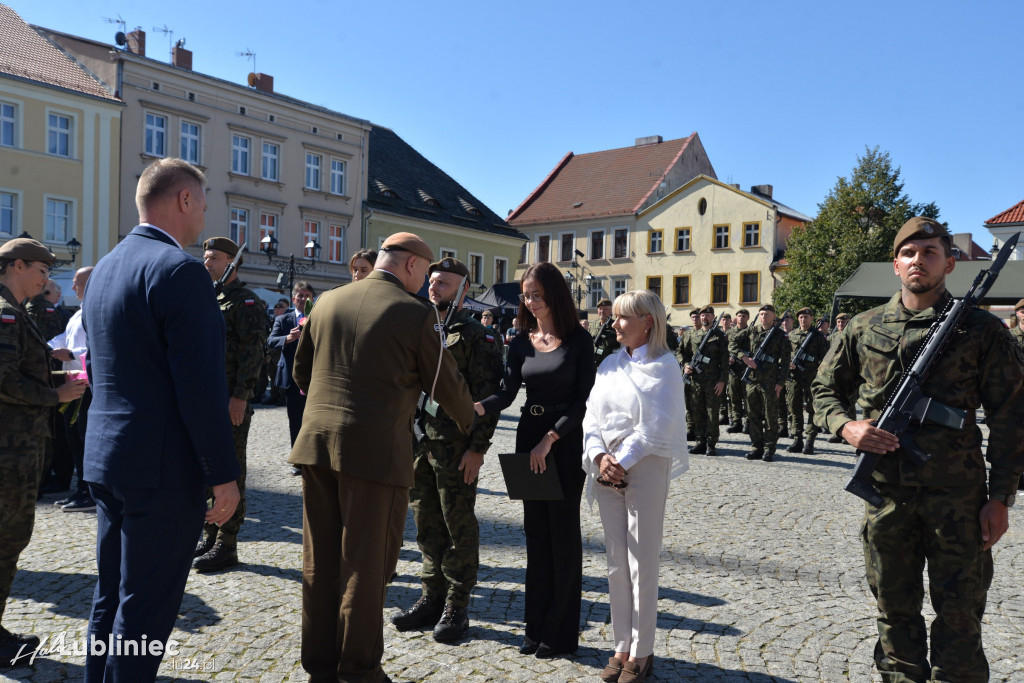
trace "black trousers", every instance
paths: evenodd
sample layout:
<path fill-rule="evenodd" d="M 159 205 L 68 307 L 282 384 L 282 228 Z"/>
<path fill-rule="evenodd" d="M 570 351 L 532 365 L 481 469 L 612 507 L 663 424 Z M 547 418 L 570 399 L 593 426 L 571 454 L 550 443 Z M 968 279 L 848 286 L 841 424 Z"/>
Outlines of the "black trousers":
<path fill-rule="evenodd" d="M 83 466 L 85 435 L 86 434 L 88 409 L 91 403 L 91 389 L 87 388 L 82 398 L 75 424 L 70 424 L 75 410 L 70 405 L 63 415 L 63 425 L 68 446 L 71 452 L 72 460 L 78 477 L 76 493 L 89 492 L 87 484 L 83 481 Z"/>
<path fill-rule="evenodd" d="M 306 404 L 307 396 L 301 393 L 299 387 L 294 383 L 285 390 L 286 408 L 289 424 L 291 444 L 293 445 L 301 428 L 304 410 Z"/>

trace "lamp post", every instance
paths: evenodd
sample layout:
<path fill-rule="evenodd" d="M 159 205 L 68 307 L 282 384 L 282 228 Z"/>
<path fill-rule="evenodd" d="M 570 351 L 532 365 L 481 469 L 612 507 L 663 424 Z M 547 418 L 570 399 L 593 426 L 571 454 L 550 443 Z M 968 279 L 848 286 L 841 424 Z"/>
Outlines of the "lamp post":
<path fill-rule="evenodd" d="M 576 249 L 574 252 L 574 257 L 570 264 L 571 270 L 567 270 L 565 274 L 565 278 L 572 294 L 576 302 L 577 309 L 582 309 L 582 302 L 589 288 L 593 275 L 582 264 L 577 261 L 577 257 L 581 258 L 585 256 L 580 250 Z M 586 286 L 586 291 L 584 288 L 584 282 Z"/>
<path fill-rule="evenodd" d="M 56 259 L 51 267 L 51 271 L 55 271 L 65 266 L 70 265 L 75 263 L 76 257 L 80 251 L 82 246 L 73 236 L 65 245 L 70 256 L 70 259 Z M 18 238 L 34 239 L 27 231 L 23 231 Z"/>
<path fill-rule="evenodd" d="M 309 271 L 315 266 L 317 257 L 322 247 L 315 238 L 311 238 L 304 246 L 305 261 L 296 262 L 293 253 L 286 259 L 274 259 L 278 252 L 278 241 L 272 234 L 268 234 L 260 242 L 260 248 L 267 256 L 269 264 L 274 266 L 279 272 L 277 280 L 278 287 L 282 288 L 287 278 L 287 291 L 290 295 L 294 284 L 295 276 Z"/>

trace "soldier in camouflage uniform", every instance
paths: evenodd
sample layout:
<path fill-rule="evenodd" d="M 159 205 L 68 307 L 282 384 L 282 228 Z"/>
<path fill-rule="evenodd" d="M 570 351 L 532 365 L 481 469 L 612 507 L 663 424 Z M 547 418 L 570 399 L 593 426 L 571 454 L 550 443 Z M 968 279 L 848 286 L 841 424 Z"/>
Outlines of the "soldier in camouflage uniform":
<path fill-rule="evenodd" d="M 824 335 L 812 326 L 816 323 L 812 309 L 805 307 L 797 311 L 799 328 L 791 332 L 788 337 L 791 345 L 792 353 L 791 357 L 795 357 L 796 353 L 807 337 L 811 337 L 805 349 L 807 356 L 802 369 L 790 362 L 790 378 L 787 384 L 787 393 L 792 430 L 794 441 L 787 450 L 792 453 L 814 454 L 814 442 L 819 431 L 814 422 L 813 404 L 810 391 L 811 383 L 822 360 L 828 351 L 829 345 Z M 805 433 L 804 430 L 804 411 L 805 405 L 808 413 Z"/>
<path fill-rule="evenodd" d="M 851 318 L 850 314 L 841 311 L 836 318 L 836 327 L 829 335 L 828 339 L 830 347 L 830 350 L 836 346 L 843 331 Z M 855 419 L 856 411 L 855 407 L 856 399 L 856 390 L 851 394 L 848 406 L 848 415 L 851 420 Z M 831 434 L 827 440 L 829 443 L 843 443 L 842 436 Z"/>
<path fill-rule="evenodd" d="M 1024 299 L 1020 299 L 1015 306 L 1014 312 L 1017 320 L 1017 325 L 1010 330 L 1011 334 L 1018 345 L 1024 351 Z"/>
<path fill-rule="evenodd" d="M 466 436 L 444 410 L 424 395 L 417 413 L 417 442 L 414 446 L 414 484 L 410 492 L 410 503 L 417 528 L 417 542 L 422 554 L 421 582 L 422 594 L 415 604 L 390 619 L 399 631 L 433 626 L 433 638 L 439 642 L 454 642 L 465 634 L 469 626 L 467 610 L 471 591 L 477 580 L 479 553 L 479 530 L 475 514 L 476 480 L 498 420 L 497 414 L 478 418 L 470 435 Z M 470 312 L 461 308 L 467 290 L 457 291 L 468 270 L 461 261 L 447 257 L 429 266 L 429 298 L 440 309 L 458 308 L 445 327 L 447 350 L 453 355 L 475 401 L 498 392 L 503 369 L 501 347 L 495 344 L 494 333 L 476 321 Z"/>
<path fill-rule="evenodd" d="M 967 412 L 962 430 L 925 422 L 914 439 L 932 458 L 919 467 L 905 455 L 897 438 L 873 425 L 902 372 L 909 365 L 950 297 L 944 279 L 955 267 L 947 228 L 930 218 L 913 218 L 900 229 L 894 242 L 894 269 L 903 286 L 886 304 L 855 316 L 825 359 L 813 384 L 816 420 L 821 429 L 841 435 L 857 449 L 883 454 L 872 478 L 884 501 L 879 508 L 866 503 L 862 535 L 868 582 L 878 604 L 878 636 L 873 658 L 884 681 L 988 681 L 989 669 L 982 645 L 981 622 L 993 573 L 991 549 L 1008 528 L 1008 513 L 1024 463 L 1024 442 L 1019 435 L 1024 419 L 1024 372 L 1019 351 L 1001 321 L 980 308 L 973 309 L 922 389 L 925 395 Z M 922 573 L 927 565 L 931 603 L 936 615 L 929 633 L 921 613 L 924 591 Z M 987 409 L 989 433 L 987 454 L 982 455 L 982 433 L 974 421 L 978 406 Z M 851 420 L 845 402 L 855 389 L 864 420 Z M 986 459 L 991 464 L 986 483 Z"/>
<path fill-rule="evenodd" d="M 192 567 L 198 572 L 211 572 L 237 565 L 237 536 L 246 513 L 246 496 L 245 492 L 247 439 L 253 411 L 249 403 L 263 366 L 264 352 L 267 335 L 265 320 L 266 304 L 241 282 L 236 270 L 231 273 L 217 297 L 218 304 L 225 319 L 227 384 L 229 389 L 229 414 L 231 418 L 235 453 L 241 472 L 237 481 L 240 497 L 237 507 L 230 520 L 220 526 L 208 523 L 204 527 L 204 534 L 196 549 Z M 204 264 L 214 281 L 219 281 L 239 250 L 238 245 L 226 237 L 216 237 L 204 241 Z"/>
<path fill-rule="evenodd" d="M 595 367 L 599 367 L 603 360 L 613 354 L 620 346 L 612 325 L 614 321 L 611 315 L 612 305 L 610 299 L 604 298 L 599 301 L 597 305 L 599 319 L 597 327 L 593 334 L 595 353 Z"/>
<path fill-rule="evenodd" d="M 759 309 L 758 322 L 737 333 L 730 345 L 730 352 L 752 369 L 749 377 L 750 383 L 746 385 L 747 406 L 750 436 L 753 448 L 746 457 L 751 460 L 761 459 L 768 463 L 774 459 L 779 431 L 778 414 L 778 400 L 783 386 L 788 378 L 791 346 L 784 335 L 776 333 L 766 351 L 772 361 L 765 360 L 759 370 L 751 357 L 759 348 L 775 321 L 776 313 L 772 304 L 765 304 Z"/>
<path fill-rule="evenodd" d="M 55 258 L 43 245 L 33 239 L 17 238 L 0 245 L 0 416 L 0 570 L 0 619 L 4 612 L 20 554 L 29 543 L 33 530 L 37 493 L 44 466 L 44 444 L 52 437 L 52 407 L 81 397 L 87 387 L 84 380 L 68 382 L 56 389 L 51 386 L 50 350 L 43 335 L 22 306 L 22 302 L 41 292 Z M 40 645 L 38 637 L 14 635 L 0 625 L 0 665 L 6 666 L 15 657 L 33 652 Z"/>
<path fill-rule="evenodd" d="M 681 356 L 682 350 L 687 347 L 691 336 L 696 333 L 700 326 L 699 319 L 700 311 L 700 307 L 695 307 L 689 314 L 691 321 L 691 327 L 683 332 L 678 345 L 674 352 L 681 371 L 685 363 Z M 693 441 L 696 437 L 694 422 L 693 410 L 685 410 L 685 417 L 687 436 L 688 441 Z M 693 395 L 692 384 L 686 384 L 684 387 L 684 398 L 686 406 L 692 406 L 694 399 Z"/>
<path fill-rule="evenodd" d="M 743 421 L 746 416 L 746 395 L 745 386 L 740 380 L 742 364 L 730 350 L 729 357 L 728 399 L 731 405 L 732 422 L 726 431 L 730 433 L 737 433 L 744 431 Z M 733 340 L 737 334 L 748 327 L 749 313 L 748 309 L 741 309 L 735 313 L 735 325 L 731 327 L 726 334 L 731 348 Z"/>
<path fill-rule="evenodd" d="M 789 438 L 790 434 L 789 426 L 791 417 L 789 409 L 789 398 L 787 389 L 788 381 L 782 385 L 782 389 L 778 397 L 778 413 L 779 437 Z M 794 320 L 792 316 L 787 314 L 782 322 L 781 327 L 788 341 L 790 332 L 793 330 Z"/>
<path fill-rule="evenodd" d="M 719 424 L 726 426 L 730 425 L 732 421 L 731 416 L 731 402 L 729 396 L 729 378 L 732 374 L 727 372 L 725 388 L 720 398 L 720 415 Z M 729 331 L 732 327 L 732 316 L 728 313 L 724 313 L 721 317 L 720 324 L 720 328 L 726 335 L 727 339 L 726 346 L 728 345 Z M 729 356 L 727 351 L 727 366 Z"/>
<path fill-rule="evenodd" d="M 689 377 L 693 402 L 688 413 L 693 413 L 694 430 L 697 444 L 689 449 L 692 454 L 717 455 L 716 446 L 719 436 L 719 401 L 724 390 L 728 367 L 728 339 L 721 329 L 711 330 L 715 315 L 713 307 L 708 305 L 700 310 L 699 316 L 701 327 L 688 336 L 686 343 L 680 345 L 679 359 L 683 364 L 683 374 Z M 709 360 L 698 369 L 691 364 L 698 349 L 705 337 L 709 337 L 702 353 Z"/>
<path fill-rule="evenodd" d="M 61 334 L 64 330 L 66 322 L 58 312 L 55 304 L 48 299 L 45 294 L 41 293 L 25 305 L 25 311 L 33 320 L 45 339 L 49 340 Z"/>

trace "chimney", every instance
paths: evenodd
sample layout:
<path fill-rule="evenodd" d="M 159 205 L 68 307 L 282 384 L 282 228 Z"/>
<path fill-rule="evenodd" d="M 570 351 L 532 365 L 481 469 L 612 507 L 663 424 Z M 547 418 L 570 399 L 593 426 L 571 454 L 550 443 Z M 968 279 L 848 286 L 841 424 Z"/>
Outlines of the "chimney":
<path fill-rule="evenodd" d="M 769 184 L 762 185 L 756 185 L 751 187 L 751 194 L 758 194 L 771 199 L 773 195 L 773 186 Z"/>
<path fill-rule="evenodd" d="M 636 147 L 648 145 L 653 144 L 657 144 L 663 142 L 662 136 L 658 135 L 642 137 L 635 139 L 635 145 Z"/>
<path fill-rule="evenodd" d="M 273 76 L 261 73 L 255 73 L 250 83 L 256 90 L 266 93 L 274 93 L 274 80 Z"/>
<path fill-rule="evenodd" d="M 175 46 L 172 51 L 172 65 L 192 71 L 193 53 L 191 51 L 179 46 Z"/>
<path fill-rule="evenodd" d="M 136 28 L 136 29 L 127 34 L 127 52 L 141 56 L 145 56 L 146 52 L 146 33 L 140 28 Z"/>

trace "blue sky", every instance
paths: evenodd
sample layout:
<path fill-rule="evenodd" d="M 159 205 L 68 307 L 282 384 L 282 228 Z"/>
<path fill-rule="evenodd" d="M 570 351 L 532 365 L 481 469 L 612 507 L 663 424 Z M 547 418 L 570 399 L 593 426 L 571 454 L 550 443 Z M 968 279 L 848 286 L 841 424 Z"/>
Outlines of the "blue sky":
<path fill-rule="evenodd" d="M 698 132 L 720 179 L 742 185 L 774 184 L 776 199 L 812 216 L 838 176 L 847 176 L 866 147 L 880 146 L 901 169 L 906 191 L 915 202 L 935 201 L 954 232 L 972 232 L 982 248 L 993 243 L 982 222 L 1024 199 L 1024 94 L 1019 36 L 1024 4 L 1016 0 L 974 3 L 944 1 L 720 3 L 650 0 L 644 3 L 519 0 L 515 3 L 378 1 L 219 2 L 127 3 L 116 0 L 15 0 L 11 5 L 28 22 L 110 43 L 117 28 L 102 19 L 116 16 L 147 31 L 147 56 L 168 60 L 169 38 L 151 29 L 166 26 L 194 52 L 194 70 L 243 84 L 252 65 L 236 52 L 255 51 L 257 70 L 274 76 L 277 91 L 391 128 L 503 217 L 526 197 L 566 152 L 584 153 L 632 145 L 635 138 L 658 134 L 669 140 Z"/>

